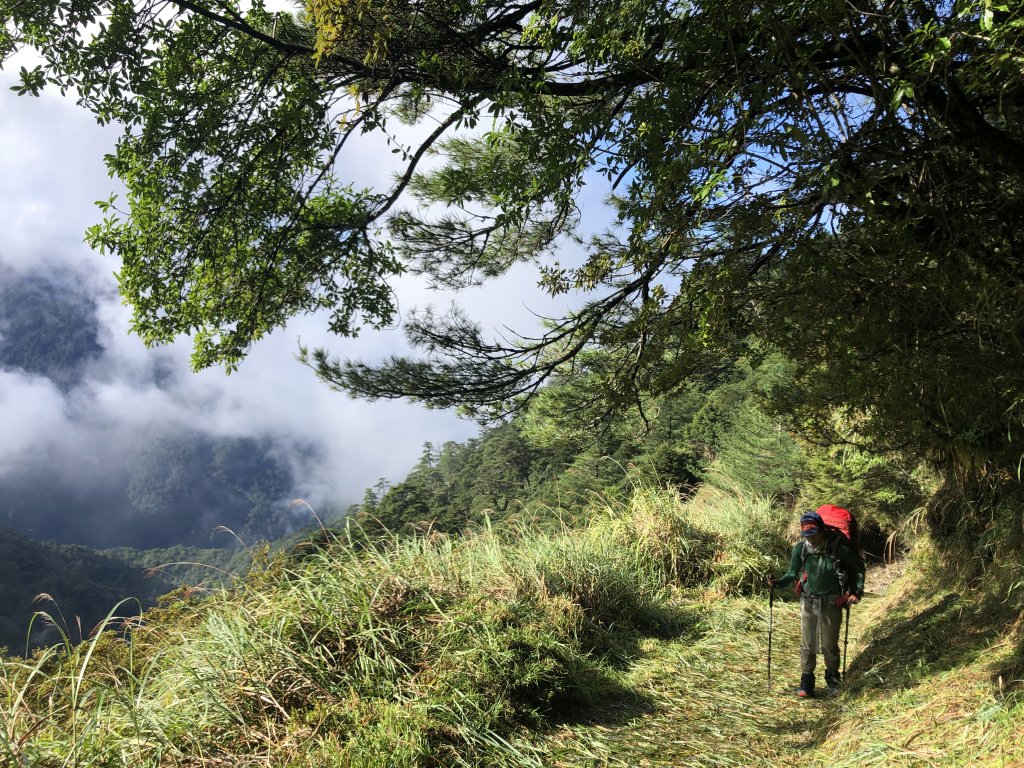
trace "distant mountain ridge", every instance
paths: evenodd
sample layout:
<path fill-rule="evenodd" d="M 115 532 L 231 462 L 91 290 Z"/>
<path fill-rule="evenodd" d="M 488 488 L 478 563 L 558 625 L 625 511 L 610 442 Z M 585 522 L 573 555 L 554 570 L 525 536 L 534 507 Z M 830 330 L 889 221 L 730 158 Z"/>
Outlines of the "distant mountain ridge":
<path fill-rule="evenodd" d="M 68 286 L 60 285 L 42 276 L 4 277 L 0 273 L 0 367 L 22 370 L 47 377 L 65 392 L 80 381 L 83 366 L 103 352 L 96 335 L 99 327 L 95 315 L 95 303 L 89 296 Z"/>
<path fill-rule="evenodd" d="M 84 546 L 35 541 L 6 526 L 0 526 L 0 643 L 14 653 L 23 653 L 27 644 L 33 647 L 60 642 L 62 632 L 75 642 L 88 635 L 120 601 L 125 601 L 115 612 L 120 616 L 135 615 L 174 586 L 173 581 L 158 574 L 144 575 L 143 569 Z M 41 620 L 31 621 L 36 611 L 43 611 L 55 617 L 60 627 Z"/>
<path fill-rule="evenodd" d="M 60 642 L 63 634 L 75 643 L 88 635 L 118 604 L 117 615 L 134 615 L 179 584 L 220 583 L 245 570 L 252 556 L 237 544 L 279 539 L 297 526 L 288 504 L 295 488 L 294 461 L 312 455 L 313 445 L 283 445 L 268 437 L 222 437 L 190 429 L 120 430 L 99 438 L 85 427 L 77 435 L 60 433 L 31 436 L 26 443 L 43 449 L 14 455 L 0 467 L 0 645 L 19 655 L 28 648 Z M 70 281 L 39 275 L 22 275 L 0 268 L 0 372 L 48 378 L 64 397 L 69 423 L 74 423 L 75 390 L 84 386 L 103 357 L 96 301 L 80 286 Z M 10 435 L 12 424 L 0 424 L 0 440 Z M 52 615 L 56 624 L 32 616 L 39 611 Z M 17 428 L 38 431 L 44 426 L 24 423 Z"/>

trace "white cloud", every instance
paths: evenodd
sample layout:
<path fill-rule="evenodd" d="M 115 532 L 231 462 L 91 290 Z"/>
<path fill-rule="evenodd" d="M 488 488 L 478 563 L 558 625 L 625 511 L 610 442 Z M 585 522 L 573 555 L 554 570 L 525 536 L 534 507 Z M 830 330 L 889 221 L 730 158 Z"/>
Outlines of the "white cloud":
<path fill-rule="evenodd" d="M 332 391 L 295 359 L 299 340 L 341 356 L 370 360 L 408 351 L 400 329 L 366 333 L 358 339 L 340 339 L 327 333 L 324 316 L 302 317 L 257 344 L 237 372 L 227 377 L 221 370 L 189 372 L 190 340 L 183 339 L 167 347 L 148 349 L 129 330 L 129 310 L 120 303 L 113 274 L 117 262 L 89 251 L 82 241 L 84 229 L 100 217 L 94 203 L 120 188 L 107 174 L 101 156 L 113 148 L 119 129 L 98 127 L 91 115 L 51 92 L 39 98 L 19 97 L 8 89 L 12 76 L 0 72 L 0 205 L 6 217 L 0 232 L 0 264 L 22 273 L 37 272 L 72 279 L 85 286 L 97 303 L 101 356 L 88 367 L 83 384 L 65 395 L 44 379 L 0 371 L 0 422 L 5 439 L 0 442 L 0 461 L 6 469 L 42 456 L 65 463 L 61 470 L 70 476 L 100 472 L 104 462 L 117 461 L 118 447 L 132 444 L 136 436 L 180 427 L 222 436 L 271 436 L 284 443 L 319 445 L 320 457 L 314 465 L 296 467 L 302 493 L 356 501 L 379 477 L 400 480 L 419 455 L 423 442 L 463 441 L 478 429 L 448 412 L 430 410 L 404 402 L 361 402 Z M 460 293 L 458 303 L 496 335 L 512 330 L 529 334 L 538 327 L 538 316 L 561 315 L 567 304 L 566 297 L 550 298 L 537 289 L 535 269 L 518 265 L 499 281 Z M 381 185 L 390 181 L 393 157 L 380 137 L 361 138 L 357 164 L 343 169 L 358 185 Z M 427 288 L 422 281 L 405 276 L 393 284 L 404 315 L 430 304 L 446 309 L 453 297 Z"/>
<path fill-rule="evenodd" d="M 148 349 L 129 331 L 129 310 L 120 304 L 113 273 L 117 266 L 112 259 L 90 252 L 82 242 L 84 229 L 99 217 L 93 202 L 117 188 L 102 164 L 102 155 L 111 149 L 118 131 L 99 127 L 90 115 L 67 100 L 48 93 L 39 98 L 19 97 L 8 89 L 12 75 L 0 72 L 0 201 L 6 223 L 0 230 L 0 265 L 17 273 L 38 273 L 71 279 L 87 287 L 97 304 L 103 355 L 88 367 L 84 383 L 65 395 L 45 379 L 8 371 L 0 372 L 0 420 L 5 438 L 0 443 L 0 460 L 9 472 L 21 463 L 45 457 L 65 463 L 60 469 L 68 475 L 87 474 L 109 458 L 133 436 L 171 428 L 191 428 L 217 435 L 272 436 L 282 441 L 320 445 L 322 460 L 315 466 L 298 468 L 300 483 L 316 492 L 354 501 L 381 476 L 399 480 L 414 462 L 424 441 L 464 440 L 477 428 L 447 412 L 432 411 L 405 403 L 365 403 L 331 391 L 295 359 L 298 340 L 344 352 L 348 346 L 369 357 L 400 350 L 405 344 L 399 331 L 370 334 L 347 345 L 327 333 L 324 317 L 300 318 L 256 346 L 239 371 L 227 377 L 222 370 L 189 371 L 190 342 L 187 338 L 167 347 Z M 364 172 L 357 169 L 361 184 L 378 181 L 384 167 L 367 154 Z"/>
<path fill-rule="evenodd" d="M 66 99 L 48 92 L 37 98 L 17 95 L 7 87 L 13 79 L 9 73 L 0 75 L 0 197 L 5 209 L 4 227 L 0 229 L 0 259 L 9 266 L 23 270 L 53 269 L 67 272 L 69 257 L 86 260 L 94 270 L 103 260 L 89 253 L 82 243 L 84 229 L 96 219 L 95 199 L 106 198 L 116 183 L 108 177 L 101 158 L 112 149 L 117 133 L 116 128 L 99 126 L 92 116 Z M 83 274 L 89 271 L 72 264 L 71 271 Z M 107 260 L 106 273 L 113 271 L 113 265 Z"/>
<path fill-rule="evenodd" d="M 46 453 L 52 437 L 63 434 L 67 419 L 64 398 L 55 385 L 47 378 L 28 375 L 21 372 L 0 369 L 0 422 L 3 426 L 3 437 L 0 441 L 0 473 L 15 472 L 27 465 L 47 458 Z"/>

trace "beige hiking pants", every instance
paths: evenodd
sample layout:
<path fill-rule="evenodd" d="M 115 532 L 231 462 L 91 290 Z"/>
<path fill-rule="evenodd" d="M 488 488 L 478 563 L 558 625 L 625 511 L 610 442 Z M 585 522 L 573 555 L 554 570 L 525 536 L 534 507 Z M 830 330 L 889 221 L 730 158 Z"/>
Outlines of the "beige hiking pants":
<path fill-rule="evenodd" d="M 835 606 L 834 601 L 841 595 L 812 596 L 804 594 L 801 598 L 801 674 L 810 675 L 814 673 L 819 645 L 824 658 L 826 675 L 838 677 L 840 666 L 839 640 L 844 609 Z"/>

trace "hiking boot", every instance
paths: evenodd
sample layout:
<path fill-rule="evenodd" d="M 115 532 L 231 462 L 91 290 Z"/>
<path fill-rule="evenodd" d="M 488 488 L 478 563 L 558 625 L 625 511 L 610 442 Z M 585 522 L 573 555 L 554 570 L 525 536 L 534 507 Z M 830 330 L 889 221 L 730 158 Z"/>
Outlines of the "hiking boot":
<path fill-rule="evenodd" d="M 828 696 L 835 697 L 840 694 L 840 685 L 841 681 L 838 673 L 834 674 L 830 674 L 826 673 L 825 680 Z"/>
<path fill-rule="evenodd" d="M 814 694 L 815 678 L 813 674 L 808 675 L 801 675 L 799 687 L 797 691 L 797 696 L 803 698 L 813 698 Z"/>

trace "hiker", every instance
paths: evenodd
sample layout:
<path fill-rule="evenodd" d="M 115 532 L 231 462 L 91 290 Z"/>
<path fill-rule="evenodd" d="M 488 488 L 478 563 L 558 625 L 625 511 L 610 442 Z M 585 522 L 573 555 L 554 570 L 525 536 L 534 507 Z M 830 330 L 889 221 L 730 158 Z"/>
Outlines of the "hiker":
<path fill-rule="evenodd" d="M 863 595 L 864 583 L 864 563 L 840 530 L 827 526 L 818 512 L 809 512 L 800 518 L 801 538 L 793 547 L 789 569 L 781 578 L 768 577 L 769 586 L 785 586 L 799 579 L 796 589 L 801 601 L 801 676 L 797 696 L 814 697 L 815 671 L 819 642 L 825 665 L 825 681 L 829 695 L 838 695 L 840 680 L 840 663 L 839 640 L 844 608 L 856 604 Z"/>

